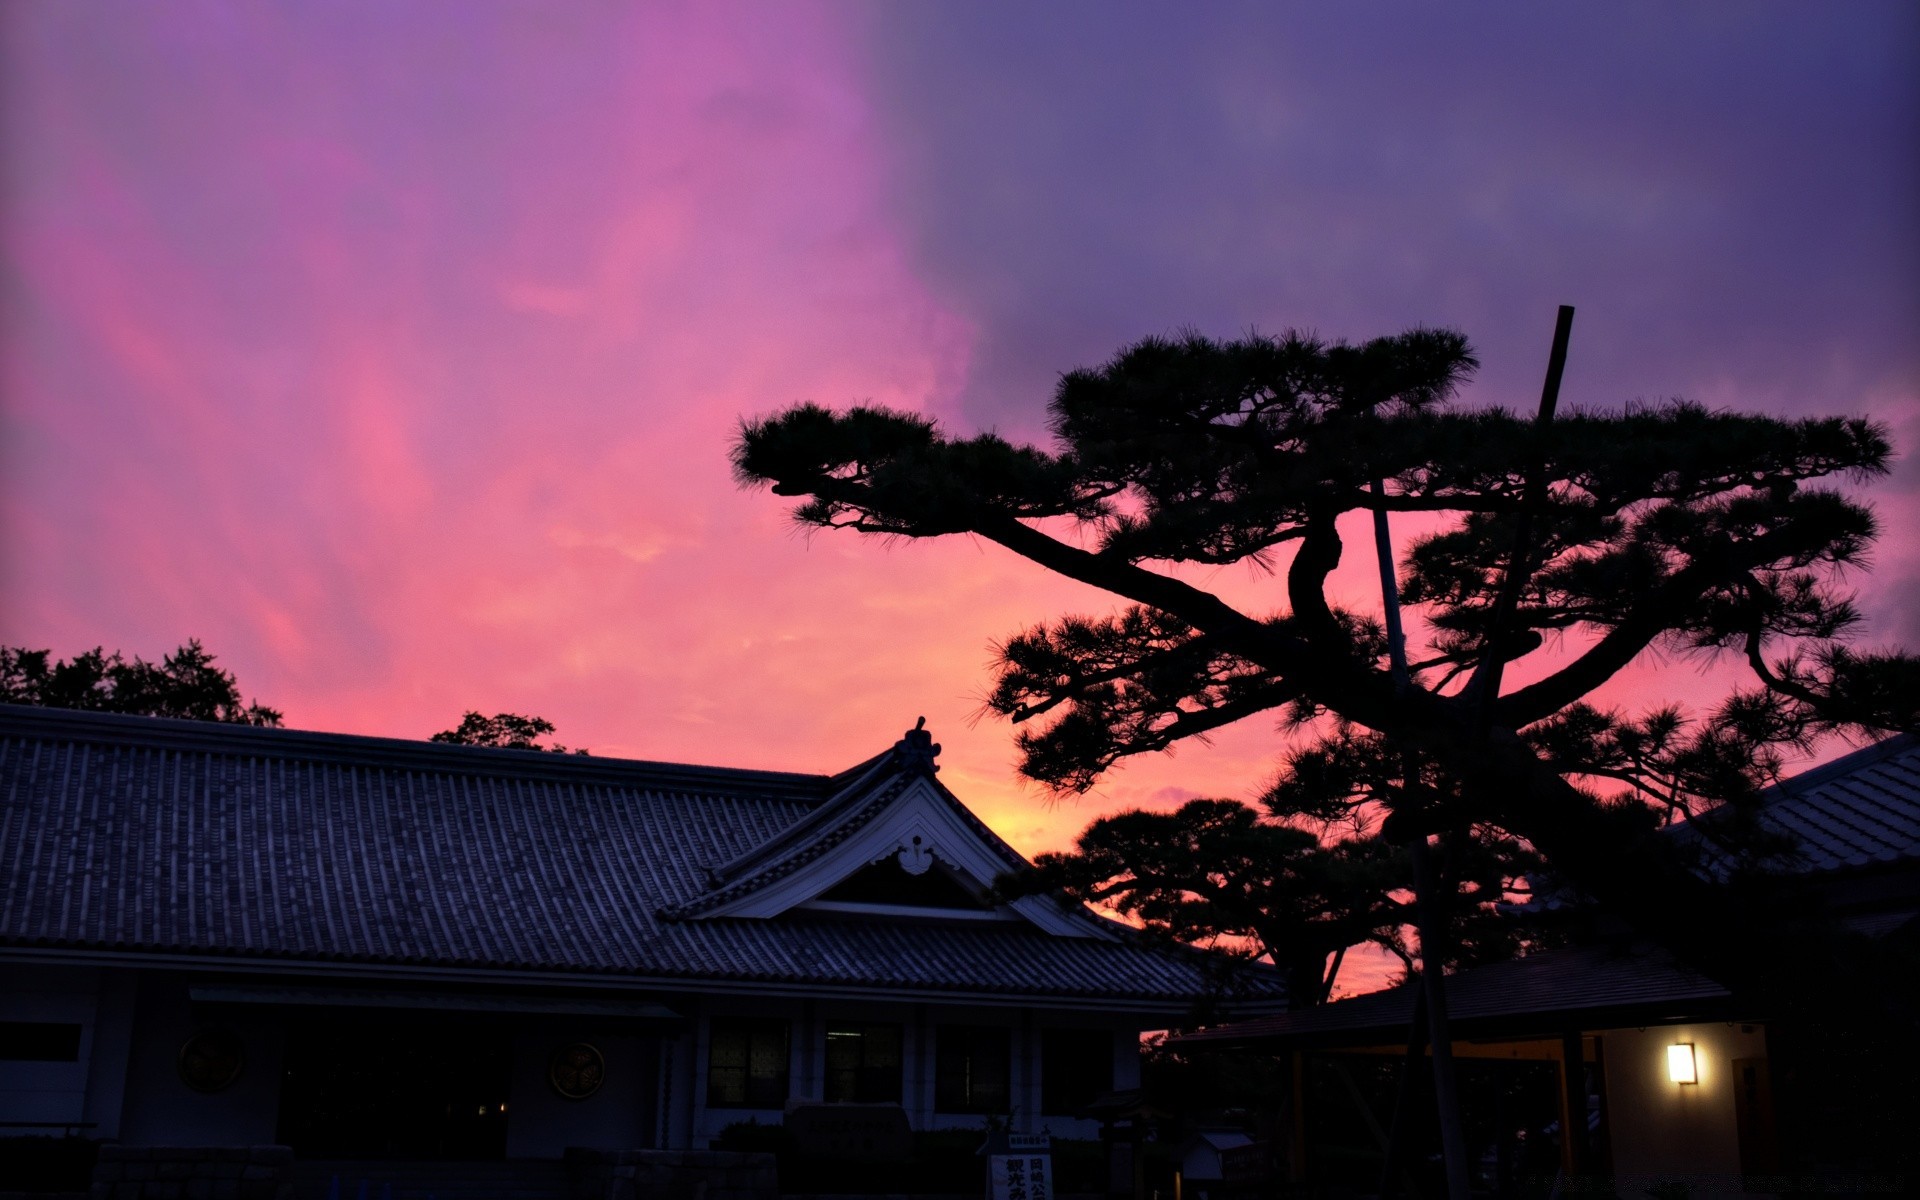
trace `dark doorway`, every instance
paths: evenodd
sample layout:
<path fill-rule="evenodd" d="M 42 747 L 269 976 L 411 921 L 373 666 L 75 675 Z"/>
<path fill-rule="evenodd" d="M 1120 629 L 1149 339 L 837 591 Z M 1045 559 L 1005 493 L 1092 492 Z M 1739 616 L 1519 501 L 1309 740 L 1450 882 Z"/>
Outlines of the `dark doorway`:
<path fill-rule="evenodd" d="M 348 1015 L 318 1014 L 294 1020 L 289 1026 L 279 1118 L 279 1139 L 305 1158 L 504 1159 L 513 1048 L 510 1029 L 501 1022 L 447 1014 L 357 1013 Z"/>

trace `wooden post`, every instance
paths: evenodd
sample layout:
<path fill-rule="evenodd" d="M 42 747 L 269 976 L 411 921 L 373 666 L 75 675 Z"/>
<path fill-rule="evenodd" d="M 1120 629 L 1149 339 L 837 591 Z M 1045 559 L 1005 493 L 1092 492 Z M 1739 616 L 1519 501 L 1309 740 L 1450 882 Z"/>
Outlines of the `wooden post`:
<path fill-rule="evenodd" d="M 1587 1151 L 1588 1110 L 1582 1033 L 1577 1030 L 1563 1033 L 1561 1058 L 1562 1098 L 1562 1113 L 1561 1166 L 1567 1177 L 1589 1174 L 1590 1156 Z"/>
<path fill-rule="evenodd" d="M 1294 1051 L 1291 1055 L 1291 1086 L 1292 1108 L 1289 1124 L 1288 1170 L 1290 1184 L 1304 1184 L 1307 1176 L 1306 1168 L 1307 1142 L 1304 1103 L 1305 1099 L 1304 1062 L 1302 1051 Z"/>
<path fill-rule="evenodd" d="M 1531 567 L 1530 560 L 1534 550 L 1534 522 L 1546 503 L 1545 432 L 1554 420 L 1575 309 L 1570 305 L 1561 305 L 1558 310 L 1554 338 L 1535 427 L 1539 452 L 1528 466 L 1515 524 L 1515 540 L 1488 625 L 1481 659 L 1462 694 L 1474 697 L 1479 709 L 1479 728 L 1483 738 L 1490 731 L 1494 705 L 1498 699 L 1504 669 L 1505 647 L 1509 625 Z"/>
<path fill-rule="evenodd" d="M 1377 1188 L 1380 1197 L 1390 1198 L 1403 1181 L 1409 1196 L 1418 1196 L 1416 1182 L 1403 1165 L 1408 1144 L 1412 1139 L 1412 1129 L 1419 1090 L 1416 1076 L 1423 1069 L 1428 1029 L 1426 1018 L 1424 984 L 1417 979 L 1413 984 L 1415 991 L 1407 1045 L 1397 1086 L 1396 1102 L 1390 1125 L 1387 1150 Z"/>
<path fill-rule="evenodd" d="M 1443 938 L 1437 906 L 1436 881 L 1427 831 L 1416 822 L 1416 831 L 1408 846 L 1414 872 L 1417 925 L 1421 952 L 1423 993 L 1428 1021 L 1436 1107 L 1449 1200 L 1468 1200 L 1471 1189 L 1466 1144 L 1450 1041 L 1440 946 Z M 1392 677 L 1396 690 L 1403 691 L 1411 687 L 1387 515 L 1383 505 L 1372 512 Z M 1417 765 L 1411 753 L 1404 752 L 1403 789 L 1410 797 L 1417 789 Z M 1385 501 L 1384 480 L 1372 480 L 1373 493 Z"/>

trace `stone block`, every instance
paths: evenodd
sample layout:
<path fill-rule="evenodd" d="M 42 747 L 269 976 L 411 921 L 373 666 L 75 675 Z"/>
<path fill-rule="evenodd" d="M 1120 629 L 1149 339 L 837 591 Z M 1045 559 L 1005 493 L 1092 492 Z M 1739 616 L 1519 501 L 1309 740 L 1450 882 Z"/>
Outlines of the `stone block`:
<path fill-rule="evenodd" d="M 185 1200 L 183 1183 L 179 1181 L 165 1180 L 154 1180 L 143 1185 L 142 1200 Z"/>
<path fill-rule="evenodd" d="M 274 1165 L 262 1163 L 250 1163 L 244 1166 L 241 1178 L 246 1181 L 265 1181 L 270 1182 L 279 1179 L 282 1173 L 280 1169 Z"/>
<path fill-rule="evenodd" d="M 214 1180 L 203 1177 L 195 1177 L 186 1181 L 185 1192 L 186 1200 L 212 1200 L 213 1186 Z"/>
<path fill-rule="evenodd" d="M 290 1165 L 294 1159 L 291 1147 L 279 1145 L 260 1145 L 250 1147 L 250 1161 L 257 1163 L 281 1163 Z"/>
<path fill-rule="evenodd" d="M 198 1163 L 184 1158 L 175 1158 L 153 1164 L 154 1170 L 153 1178 L 160 1180 L 179 1181 L 189 1179 L 197 1173 Z"/>
<path fill-rule="evenodd" d="M 241 1181 L 236 1177 L 231 1178 L 222 1178 L 211 1180 L 210 1200 L 239 1200 Z"/>

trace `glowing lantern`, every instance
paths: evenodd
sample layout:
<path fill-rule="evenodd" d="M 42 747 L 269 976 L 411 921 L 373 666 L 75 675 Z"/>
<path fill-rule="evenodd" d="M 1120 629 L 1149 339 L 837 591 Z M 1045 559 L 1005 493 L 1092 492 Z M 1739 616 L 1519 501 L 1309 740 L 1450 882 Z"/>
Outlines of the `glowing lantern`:
<path fill-rule="evenodd" d="M 1698 1081 L 1693 1043 L 1679 1043 L 1671 1045 L 1667 1048 L 1667 1059 L 1668 1073 L 1670 1081 L 1681 1084 L 1696 1084 Z"/>

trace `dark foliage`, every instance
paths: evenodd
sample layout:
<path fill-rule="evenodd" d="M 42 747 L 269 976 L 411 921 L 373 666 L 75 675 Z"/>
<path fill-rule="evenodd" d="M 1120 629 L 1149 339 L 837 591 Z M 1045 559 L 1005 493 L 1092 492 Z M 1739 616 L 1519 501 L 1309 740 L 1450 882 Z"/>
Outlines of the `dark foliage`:
<path fill-rule="evenodd" d="M 1884 428 L 1861 418 L 1784 419 L 1714 411 L 1686 403 L 1565 414 L 1553 421 L 1447 403 L 1477 364 L 1461 334 L 1417 329 L 1355 346 L 1305 336 L 1147 339 L 1100 367 L 1065 374 L 1052 401 L 1054 448 L 1017 447 L 993 435 L 954 439 L 926 418 L 864 407 L 839 415 L 812 404 L 744 423 L 733 457 L 739 479 L 800 500 L 794 517 L 803 524 L 917 538 L 967 532 L 1130 602 L 1117 614 L 1048 621 L 1006 641 L 987 707 L 1020 724 L 1024 772 L 1061 792 L 1082 792 L 1117 761 L 1269 711 L 1309 744 L 1292 755 L 1264 804 L 1279 824 L 1378 818 L 1389 841 L 1435 835 L 1461 850 L 1478 839 L 1524 843 L 1616 916 L 1724 976 L 1781 975 L 1780 930 L 1757 921 L 1744 893 L 1692 871 L 1674 840 L 1653 836 L 1662 813 L 1748 805 L 1790 757 L 1822 737 L 1914 728 L 1920 697 L 1920 662 L 1905 653 L 1861 652 L 1845 644 L 1859 623 L 1840 573 L 1863 565 L 1878 528 L 1869 508 L 1823 482 L 1884 474 L 1892 453 Z M 1371 511 L 1426 514 L 1440 522 L 1397 565 L 1410 617 L 1431 636 L 1404 685 L 1390 675 L 1379 616 L 1335 606 L 1325 586 L 1346 549 L 1339 517 Z M 1706 710 L 1600 708 L 1587 699 L 1631 662 L 1658 653 L 1731 658 L 1752 667 L 1753 681 Z M 1239 562 L 1276 570 L 1284 602 L 1268 612 L 1238 610 L 1169 566 Z M 1761 870 L 1769 848 L 1735 846 Z M 1507 663 L 1524 683 L 1502 688 Z M 1830 946 L 1810 930 L 1798 945 Z"/>
<path fill-rule="evenodd" d="M 467 711 L 456 728 L 433 734 L 429 740 L 433 742 L 497 748 L 537 750 L 558 753 L 588 754 L 586 749 L 571 749 L 558 744 L 542 745 L 539 740 L 554 734 L 556 726 L 543 718 L 507 713 L 484 716 L 476 711 Z"/>
<path fill-rule="evenodd" d="M 32 650 L 22 647 L 0 647 L 0 702 L 49 707 L 279 727 L 283 713 L 258 703 L 243 701 L 233 674 L 214 665 L 216 657 L 192 639 L 155 665 L 137 657 L 128 662 L 118 650 L 109 655 L 100 647 L 76 655 L 70 660 L 54 660 L 50 650 Z"/>
<path fill-rule="evenodd" d="M 1322 1003 L 1334 983 L 1343 951 L 1365 942 L 1387 948 L 1413 967 L 1403 936 L 1414 919 L 1403 849 L 1375 835 L 1324 840 L 1312 831 L 1277 821 L 1248 805 L 1225 799 L 1196 799 L 1169 813 L 1132 811 L 1096 820 L 1078 837 L 1074 852 L 1041 854 L 1031 870 L 1002 878 L 1001 895 L 1058 894 L 1130 915 L 1151 931 L 1179 941 L 1267 956 L 1286 973 L 1292 1006 Z M 1452 942 L 1443 956 L 1450 966 L 1468 966 L 1512 956 L 1523 928 L 1497 911 L 1494 904 L 1517 888 L 1530 859 L 1512 840 L 1484 834 L 1450 843 L 1445 870 Z"/>

